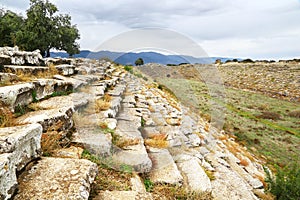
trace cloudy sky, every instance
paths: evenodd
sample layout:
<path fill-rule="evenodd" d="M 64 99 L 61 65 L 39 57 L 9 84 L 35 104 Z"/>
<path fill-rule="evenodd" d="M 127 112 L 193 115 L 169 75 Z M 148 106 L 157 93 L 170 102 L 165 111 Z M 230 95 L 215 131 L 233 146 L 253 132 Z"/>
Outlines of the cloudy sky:
<path fill-rule="evenodd" d="M 283 59 L 300 57 L 300 0 L 254 0 L 250 1 L 240 0 L 156 0 L 149 1 L 131 0 L 115 0 L 110 2 L 106 0 L 49 0 L 59 7 L 60 12 L 72 15 L 72 22 L 78 25 L 81 35 L 80 43 L 82 49 L 96 50 L 99 45 L 115 36 L 137 29 L 152 27 L 170 30 L 186 37 L 192 40 L 196 43 L 210 56 L 237 57 L 242 58 L 265 59 Z M 0 0 L 0 7 L 1 7 L 25 14 L 25 10 L 29 7 L 29 0 Z"/>

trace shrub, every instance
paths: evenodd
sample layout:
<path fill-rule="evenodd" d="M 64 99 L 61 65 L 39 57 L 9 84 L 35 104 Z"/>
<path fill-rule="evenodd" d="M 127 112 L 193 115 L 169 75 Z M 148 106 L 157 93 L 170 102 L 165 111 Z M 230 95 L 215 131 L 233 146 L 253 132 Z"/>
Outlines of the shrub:
<path fill-rule="evenodd" d="M 289 112 L 289 114 L 287 114 L 291 117 L 298 118 L 300 118 L 300 110 L 297 110 Z"/>
<path fill-rule="evenodd" d="M 124 69 L 129 72 L 132 73 L 133 73 L 133 67 L 131 66 L 126 65 L 125 67 L 124 65 Z"/>
<path fill-rule="evenodd" d="M 261 113 L 263 114 L 256 116 L 259 118 L 267 119 L 278 120 L 281 118 L 280 114 L 274 112 L 266 111 L 264 112 Z"/>
<path fill-rule="evenodd" d="M 282 169 L 277 166 L 276 165 L 276 170 L 277 172 L 274 178 L 271 174 L 270 171 L 265 168 L 266 175 L 267 175 L 266 179 L 266 183 L 268 184 L 267 190 L 273 194 L 275 195 L 277 200 L 299 200 L 300 196 L 300 168 L 299 164 L 293 164 L 292 166 L 288 166 Z"/>
<path fill-rule="evenodd" d="M 240 62 L 242 63 L 254 63 L 254 61 L 248 58 L 249 59 L 245 59 Z"/>

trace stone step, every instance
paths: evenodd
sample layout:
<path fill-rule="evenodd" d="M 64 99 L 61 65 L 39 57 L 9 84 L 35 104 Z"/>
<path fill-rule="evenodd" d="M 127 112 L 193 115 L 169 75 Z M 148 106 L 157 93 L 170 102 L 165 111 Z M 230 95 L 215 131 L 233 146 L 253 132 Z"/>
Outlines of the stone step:
<path fill-rule="evenodd" d="M 127 85 L 119 84 L 114 88 L 114 89 L 107 92 L 107 94 L 108 94 L 112 96 L 119 97 L 124 93 L 126 86 Z"/>
<path fill-rule="evenodd" d="M 34 107 L 37 109 L 44 110 L 53 109 L 57 108 L 57 109 L 65 107 L 69 107 L 75 110 L 77 110 L 84 107 L 88 104 L 90 99 L 91 99 L 91 95 L 86 93 L 81 92 L 79 93 L 72 93 L 66 96 L 60 96 L 52 97 L 46 100 L 44 100 L 34 104 Z"/>
<path fill-rule="evenodd" d="M 149 175 L 150 176 L 150 180 L 154 183 L 164 183 L 176 185 L 181 185 L 183 182 L 183 178 L 180 173 L 172 157 L 167 149 L 160 149 L 148 147 L 148 154 L 153 164 L 151 171 Z"/>
<path fill-rule="evenodd" d="M 1 199 L 9 199 L 14 192 L 17 184 L 16 179 L 17 179 L 16 175 L 17 171 L 21 171 L 28 163 L 37 158 L 41 156 L 41 147 L 40 143 L 41 141 L 42 129 L 41 125 L 37 124 L 32 124 L 30 125 L 19 126 L 4 128 L 0 128 L 0 195 Z"/>
<path fill-rule="evenodd" d="M 141 133 L 138 129 L 141 125 L 140 118 L 135 117 L 133 113 L 132 113 L 130 109 L 122 108 L 117 118 L 118 120 L 117 126 L 115 131 L 115 135 L 119 136 L 122 140 L 137 140 L 139 144 L 133 145 L 129 145 L 122 149 L 115 147 L 113 158 L 117 163 L 122 163 L 133 167 L 137 172 L 141 173 L 145 173 L 150 171 L 152 167 L 152 163 L 147 153 Z"/>
<path fill-rule="evenodd" d="M 71 82 L 64 81 L 52 79 L 37 79 L 30 83 L 26 83 L 0 87 L 0 101 L 9 106 L 9 108 L 13 111 L 18 106 L 22 106 L 27 105 L 31 103 L 35 100 L 41 100 L 53 94 L 53 93 L 66 92 L 72 91 L 74 88 Z"/>
<path fill-rule="evenodd" d="M 23 173 L 18 179 L 19 185 L 19 189 L 17 194 L 14 199 L 18 200 L 29 199 L 51 200 L 52 199 L 82 199 L 86 200 L 88 199 L 91 186 L 98 172 L 98 169 L 96 164 L 84 159 L 56 158 L 44 157 L 35 164 L 28 170 Z"/>
<path fill-rule="evenodd" d="M 18 186 L 17 177 L 15 167 L 12 161 L 14 155 L 11 153 L 0 154 L 0 199 L 5 200 L 11 199 Z"/>
<path fill-rule="evenodd" d="M 3 64 L 25 65 L 23 64 L 32 65 L 39 65 L 44 64 L 44 61 L 41 55 L 39 50 L 36 50 L 32 52 L 21 51 L 20 52 L 18 47 L 0 47 L 0 53 L 1 57 L 5 57 L 9 59 Z"/>
<path fill-rule="evenodd" d="M 0 83 L 4 84 L 7 83 L 15 81 L 19 80 L 18 79 L 17 75 L 16 75 L 12 73 L 4 73 L 0 72 Z"/>
<path fill-rule="evenodd" d="M 104 134 L 99 128 L 95 127 L 80 127 L 82 128 L 77 127 L 77 131 L 72 135 L 72 143 L 78 144 L 86 149 L 91 153 L 96 155 L 102 158 L 108 157 L 112 155 L 112 147 L 111 136 L 108 132 L 108 134 Z"/>
<path fill-rule="evenodd" d="M 180 171 L 184 178 L 184 186 L 191 190 L 191 191 L 198 192 L 211 192 L 212 190 L 212 186 L 210 180 L 203 169 L 200 164 L 200 160 L 196 157 L 189 155 L 185 154 L 176 155 L 174 159 Z"/>
<path fill-rule="evenodd" d="M 40 110 L 32 112 L 27 113 L 24 115 L 16 119 L 16 123 L 20 124 L 24 124 L 37 123 L 41 124 L 43 128 L 43 132 L 46 132 L 49 128 L 54 126 L 58 124 L 62 124 L 60 125 L 62 126 L 58 127 L 58 131 L 68 130 L 72 128 L 73 126 L 73 121 L 72 117 L 74 110 L 73 108 L 69 107 L 65 107 L 61 108 L 57 108 L 48 110 Z"/>
<path fill-rule="evenodd" d="M 18 105 L 22 106 L 23 105 L 27 105 L 33 101 L 32 94 L 32 92 L 34 88 L 34 84 L 32 83 L 25 83 L 23 84 L 19 84 L 1 87 L 0 88 L 0 101 L 1 101 L 8 106 L 11 110 L 12 112 Z"/>
<path fill-rule="evenodd" d="M 212 194 L 215 199 L 234 200 L 258 200 L 258 198 L 254 195 L 252 191 L 252 187 L 242 178 L 241 179 L 240 175 L 231 168 L 229 163 L 228 163 L 222 158 L 213 154 L 214 153 L 210 153 L 208 154 L 207 154 L 206 158 L 215 170 L 214 174 L 215 180 L 211 181 L 212 187 Z"/>
<path fill-rule="evenodd" d="M 119 163 L 120 165 L 124 164 L 133 167 L 134 170 L 138 173 L 149 173 L 152 167 L 152 162 L 148 156 L 146 149 L 143 143 L 140 140 L 140 143 L 136 145 L 126 146 L 126 149 L 115 148 L 114 153 L 112 157 L 113 161 L 118 164 Z"/>
<path fill-rule="evenodd" d="M 68 77 L 65 77 L 61 75 L 54 75 L 53 78 L 59 80 L 65 81 L 71 83 L 73 87 L 74 90 L 78 89 L 83 86 L 87 85 L 88 83 L 85 81 L 80 80 Z"/>
<path fill-rule="evenodd" d="M 6 72 L 10 72 L 16 74 L 25 74 L 36 75 L 44 73 L 49 73 L 50 71 L 49 67 L 43 66 L 27 66 L 9 65 L 5 65 L 4 68 Z"/>
<path fill-rule="evenodd" d="M 153 200 L 153 198 L 151 194 L 149 193 L 140 193 L 136 191 L 111 191 L 105 190 L 107 191 L 102 191 L 93 199 L 96 200 Z"/>
<path fill-rule="evenodd" d="M 58 70 L 59 74 L 63 75 L 64 76 L 70 76 L 74 74 L 75 74 L 75 66 L 68 64 L 60 64 L 62 65 L 57 65 L 54 67 Z"/>
<path fill-rule="evenodd" d="M 37 79 L 33 81 L 34 87 L 33 91 L 35 94 L 35 100 L 40 100 L 45 98 L 51 95 L 56 92 L 57 93 L 69 92 L 73 90 L 74 89 L 72 83 L 65 81 L 58 80 L 52 79 Z"/>
<path fill-rule="evenodd" d="M 121 104 L 122 98 L 120 97 L 112 97 L 112 100 L 110 102 L 111 104 L 109 109 L 105 111 L 102 111 L 103 115 L 107 118 L 115 118 L 117 115 L 121 106 Z"/>
<path fill-rule="evenodd" d="M 95 75 L 90 74 L 88 75 L 82 75 L 78 74 L 71 77 L 72 78 L 86 82 L 91 83 L 98 81 L 102 79 L 103 79 L 103 75 L 99 74 Z"/>

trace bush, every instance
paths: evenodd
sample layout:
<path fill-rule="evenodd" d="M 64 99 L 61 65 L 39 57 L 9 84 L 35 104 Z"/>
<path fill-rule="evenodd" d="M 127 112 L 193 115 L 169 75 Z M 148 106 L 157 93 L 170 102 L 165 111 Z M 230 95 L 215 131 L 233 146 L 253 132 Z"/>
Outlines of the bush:
<path fill-rule="evenodd" d="M 133 69 L 132 66 L 126 66 L 128 65 L 124 66 L 124 69 L 129 72 L 132 73 L 133 73 Z"/>
<path fill-rule="evenodd" d="M 266 174 L 267 174 L 266 182 L 268 186 L 267 190 L 273 194 L 275 195 L 277 200 L 299 200 L 300 198 L 300 168 L 299 164 L 294 164 L 290 167 L 288 166 L 282 169 L 277 166 L 276 167 L 277 173 L 275 177 L 271 175 L 270 171 L 265 169 Z"/>
<path fill-rule="evenodd" d="M 287 114 L 291 117 L 298 118 L 300 118 L 300 110 L 297 110 L 289 112 L 289 114 Z"/>
<path fill-rule="evenodd" d="M 258 118 L 267 119 L 277 120 L 281 119 L 281 118 L 280 114 L 274 112 L 266 111 L 264 112 L 262 112 L 262 114 L 257 116 Z"/>
<path fill-rule="evenodd" d="M 240 62 L 242 63 L 254 63 L 254 61 L 248 58 L 249 59 L 245 59 Z"/>

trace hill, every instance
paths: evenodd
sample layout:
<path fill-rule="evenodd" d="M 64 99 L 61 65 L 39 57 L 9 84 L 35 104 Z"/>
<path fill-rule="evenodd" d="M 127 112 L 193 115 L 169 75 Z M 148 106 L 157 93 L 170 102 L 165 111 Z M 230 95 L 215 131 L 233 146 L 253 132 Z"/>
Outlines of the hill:
<path fill-rule="evenodd" d="M 171 64 L 177 65 L 183 63 L 188 63 L 193 64 L 198 63 L 205 64 L 214 63 L 218 58 L 223 62 L 233 58 L 213 57 L 206 57 L 196 58 L 191 56 L 181 55 L 165 55 L 160 53 L 154 52 L 144 52 L 136 53 L 130 52 L 126 53 L 124 52 L 120 52 L 102 51 L 94 52 L 87 50 L 83 50 L 78 54 L 74 55 L 75 58 L 89 58 L 93 59 L 108 58 L 120 64 L 125 65 L 133 65 L 137 58 L 142 58 L 145 64 L 150 63 L 157 63 L 166 65 Z M 66 58 L 70 56 L 66 53 L 62 52 L 51 52 L 51 57 L 57 57 Z"/>

